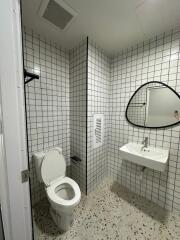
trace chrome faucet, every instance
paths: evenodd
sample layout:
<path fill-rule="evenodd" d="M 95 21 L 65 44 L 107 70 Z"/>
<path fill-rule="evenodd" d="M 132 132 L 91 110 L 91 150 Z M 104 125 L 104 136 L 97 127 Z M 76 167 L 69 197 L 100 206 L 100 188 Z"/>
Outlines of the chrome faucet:
<path fill-rule="evenodd" d="M 144 137 L 146 138 L 142 141 L 143 146 L 142 147 L 142 151 L 143 149 L 148 147 L 148 137 Z"/>

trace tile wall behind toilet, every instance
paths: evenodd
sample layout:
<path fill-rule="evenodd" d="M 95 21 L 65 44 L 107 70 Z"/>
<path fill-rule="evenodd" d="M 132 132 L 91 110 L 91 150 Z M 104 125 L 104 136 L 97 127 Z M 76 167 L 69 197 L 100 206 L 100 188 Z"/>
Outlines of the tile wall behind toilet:
<path fill-rule="evenodd" d="M 130 98 L 136 89 L 146 82 L 155 80 L 164 82 L 180 93 L 180 30 L 174 30 L 163 34 L 123 51 L 115 56 L 111 60 L 111 82 L 110 117 L 111 129 L 109 139 L 109 151 L 108 166 L 109 174 L 119 182 L 138 194 L 143 196 L 168 209 L 180 210 L 180 137 L 180 125 L 168 128 L 152 130 L 134 127 L 127 122 L 125 118 L 125 113 L 126 107 Z M 119 147 L 128 142 L 132 141 L 140 143 L 146 136 L 149 137 L 149 144 L 156 147 L 169 148 L 170 150 L 169 163 L 167 171 L 161 173 L 154 170 L 146 169 L 142 180 L 139 179 L 140 170 L 139 166 L 129 162 L 121 160 L 119 152 Z"/>
<path fill-rule="evenodd" d="M 44 189 L 43 184 L 41 184 L 37 181 L 34 164 L 31 157 L 33 152 L 41 151 L 44 149 L 56 146 L 62 147 L 64 156 L 66 157 L 67 165 L 70 165 L 70 136 L 69 113 L 69 53 L 62 49 L 57 45 L 44 39 L 30 30 L 24 29 L 23 39 L 24 45 L 24 61 L 25 67 L 28 71 L 37 73 L 40 77 L 40 79 L 36 79 L 26 85 L 27 114 L 28 136 L 30 167 L 32 194 L 32 202 L 34 204 L 44 197 Z"/>

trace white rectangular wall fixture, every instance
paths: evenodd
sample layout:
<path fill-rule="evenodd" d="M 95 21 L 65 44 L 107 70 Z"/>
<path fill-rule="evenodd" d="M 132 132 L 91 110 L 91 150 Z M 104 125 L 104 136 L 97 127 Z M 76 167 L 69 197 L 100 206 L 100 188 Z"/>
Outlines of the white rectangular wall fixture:
<path fill-rule="evenodd" d="M 93 119 L 93 148 L 97 148 L 103 145 L 104 135 L 104 115 L 102 114 L 94 114 Z"/>

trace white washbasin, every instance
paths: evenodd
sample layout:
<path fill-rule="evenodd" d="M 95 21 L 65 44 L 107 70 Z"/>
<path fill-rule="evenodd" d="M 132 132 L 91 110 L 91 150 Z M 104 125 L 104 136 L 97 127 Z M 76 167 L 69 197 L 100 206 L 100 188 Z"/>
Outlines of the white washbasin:
<path fill-rule="evenodd" d="M 169 150 L 158 148 L 148 146 L 147 148 L 143 148 L 143 146 L 144 145 L 131 142 L 126 144 L 119 149 L 120 151 L 120 155 L 122 158 L 122 159 L 130 161 L 134 163 L 160 171 L 165 171 L 165 170 L 167 163 L 169 154 Z"/>

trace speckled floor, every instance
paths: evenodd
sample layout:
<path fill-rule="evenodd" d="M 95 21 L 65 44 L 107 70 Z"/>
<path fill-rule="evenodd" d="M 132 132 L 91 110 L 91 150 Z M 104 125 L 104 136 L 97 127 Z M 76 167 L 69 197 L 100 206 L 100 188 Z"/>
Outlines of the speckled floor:
<path fill-rule="evenodd" d="M 54 223 L 53 223 L 48 210 L 49 206 L 46 200 L 42 201 L 33 209 L 34 213 L 35 229 L 35 240 L 89 240 L 137 240 L 170 240 L 175 239 L 180 240 L 180 216 L 170 213 L 155 205 L 151 202 L 128 191 L 117 183 L 106 179 L 98 187 L 94 192 L 90 193 L 87 197 L 83 194 L 81 201 L 74 214 L 75 216 L 74 224 L 68 232 L 64 233 L 60 233 Z"/>

